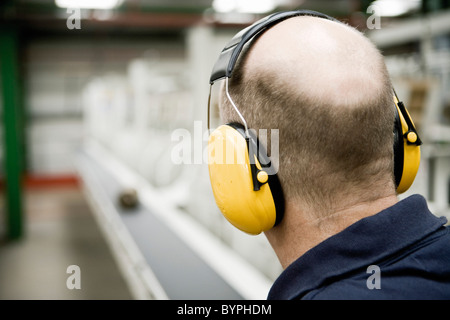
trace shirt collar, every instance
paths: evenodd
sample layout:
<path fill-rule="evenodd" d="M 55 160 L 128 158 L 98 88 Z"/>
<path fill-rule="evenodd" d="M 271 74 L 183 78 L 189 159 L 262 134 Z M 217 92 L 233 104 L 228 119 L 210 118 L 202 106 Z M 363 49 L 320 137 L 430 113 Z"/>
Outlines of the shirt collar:
<path fill-rule="evenodd" d="M 365 268 L 372 264 L 376 264 L 406 247 L 420 240 L 446 223 L 445 217 L 438 218 L 430 212 L 425 199 L 419 195 L 413 195 L 374 215 L 360 220 L 345 229 L 339 233 L 327 239 L 308 251 L 286 268 L 273 285 L 267 299 L 295 299 L 320 286 L 327 281 L 335 277 L 342 277 L 356 269 Z"/>

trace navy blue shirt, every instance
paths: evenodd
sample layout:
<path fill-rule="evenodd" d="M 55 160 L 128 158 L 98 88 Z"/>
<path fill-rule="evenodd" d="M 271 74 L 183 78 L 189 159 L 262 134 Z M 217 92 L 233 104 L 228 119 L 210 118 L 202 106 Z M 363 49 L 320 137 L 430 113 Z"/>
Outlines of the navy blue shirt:
<path fill-rule="evenodd" d="M 438 218 L 429 211 L 425 199 L 419 195 L 413 195 L 382 211 L 375 215 L 362 219 L 335 235 L 327 239 L 308 251 L 286 268 L 274 283 L 268 295 L 268 299 L 450 299 L 450 229 L 444 226 L 447 220 L 443 217 Z"/>

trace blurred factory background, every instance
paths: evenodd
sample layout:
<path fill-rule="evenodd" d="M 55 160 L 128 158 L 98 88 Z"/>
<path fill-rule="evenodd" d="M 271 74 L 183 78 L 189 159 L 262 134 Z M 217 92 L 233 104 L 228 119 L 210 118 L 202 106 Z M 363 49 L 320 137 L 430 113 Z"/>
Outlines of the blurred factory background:
<path fill-rule="evenodd" d="M 0 299 L 264 299 L 271 284 L 282 269 L 264 236 L 248 236 L 232 228 L 225 222 L 215 205 L 201 151 L 205 149 L 206 109 L 211 68 L 221 49 L 236 32 L 270 12 L 302 8 L 320 11 L 343 20 L 366 33 L 383 52 L 397 92 L 409 108 L 423 141 L 421 168 L 413 186 L 402 198 L 416 192 L 425 196 L 435 214 L 450 216 L 450 0 L 211 0 L 3 0 L 0 5 L 0 270 Z M 81 279 L 81 289 L 71 288 L 70 283 Z M 79 266 L 79 278 L 70 270 L 72 265 Z M 179 146 L 190 140 L 187 150 Z"/>

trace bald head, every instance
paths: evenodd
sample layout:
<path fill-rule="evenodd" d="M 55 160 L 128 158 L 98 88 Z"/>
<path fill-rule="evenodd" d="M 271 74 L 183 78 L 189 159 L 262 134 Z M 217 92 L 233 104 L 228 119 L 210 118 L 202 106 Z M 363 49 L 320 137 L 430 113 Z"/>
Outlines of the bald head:
<path fill-rule="evenodd" d="M 383 76 L 385 77 L 382 58 L 378 51 L 369 40 L 356 30 L 343 24 L 315 17 L 304 16 L 288 19 L 276 25 L 263 34 L 252 46 L 245 63 L 245 68 L 249 76 L 267 76 L 299 94 L 318 97 L 323 101 L 339 105 L 348 105 L 356 104 L 375 91 L 381 89 Z"/>
<path fill-rule="evenodd" d="M 368 197 L 377 197 L 384 193 L 395 193 L 393 178 L 393 136 L 394 108 L 390 80 L 381 55 L 371 42 L 356 30 L 343 24 L 315 17 L 303 16 L 288 19 L 277 24 L 255 38 L 240 58 L 230 80 L 230 94 L 250 127 L 254 129 L 279 129 L 279 163 L 275 163 L 287 202 L 302 202 L 323 215 L 346 199 L 348 194 L 355 195 L 363 201 Z M 239 118 L 223 94 L 220 107 L 221 115 L 225 122 L 239 122 Z"/>

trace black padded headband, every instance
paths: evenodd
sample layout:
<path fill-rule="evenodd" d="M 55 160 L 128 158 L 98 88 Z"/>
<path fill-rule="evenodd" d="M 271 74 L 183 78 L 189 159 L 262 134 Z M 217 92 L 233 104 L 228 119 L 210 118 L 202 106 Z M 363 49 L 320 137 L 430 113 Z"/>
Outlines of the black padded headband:
<path fill-rule="evenodd" d="M 218 80 L 226 77 L 230 78 L 235 65 L 244 45 L 258 34 L 264 31 L 274 25 L 286 19 L 297 16 L 311 16 L 321 18 L 341 23 L 340 21 L 323 13 L 309 10 L 298 10 L 294 11 L 278 12 L 263 18 L 236 34 L 225 47 L 220 54 L 213 68 L 210 79 L 210 84 L 212 84 Z"/>

